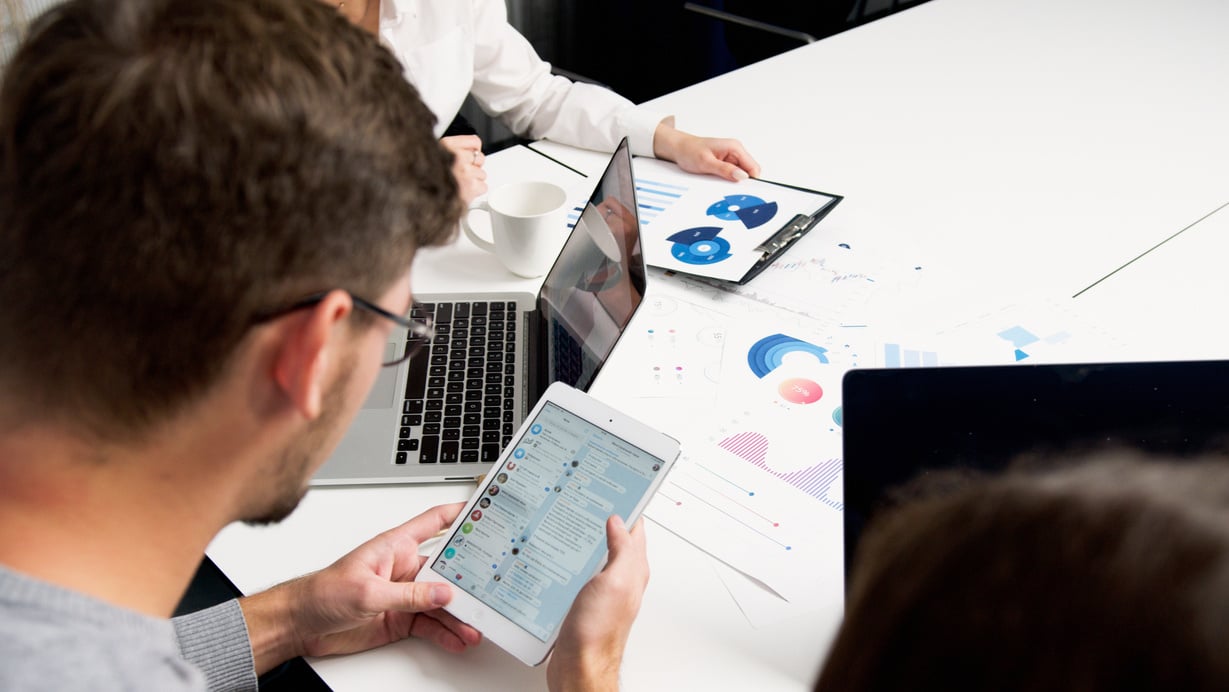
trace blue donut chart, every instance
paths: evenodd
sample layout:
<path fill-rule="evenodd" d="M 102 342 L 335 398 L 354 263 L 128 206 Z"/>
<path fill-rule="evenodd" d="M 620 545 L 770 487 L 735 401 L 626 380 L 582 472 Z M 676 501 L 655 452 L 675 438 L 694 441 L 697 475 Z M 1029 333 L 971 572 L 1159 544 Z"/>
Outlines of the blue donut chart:
<path fill-rule="evenodd" d="M 828 364 L 827 349 L 812 344 L 780 333 L 761 338 L 748 351 L 748 364 L 753 373 L 761 379 L 782 365 L 784 356 L 789 353 L 802 352 L 816 356 L 821 363 Z"/>
<path fill-rule="evenodd" d="M 768 222 L 775 217 L 778 211 L 778 206 L 776 202 L 768 202 L 754 195 L 740 194 L 728 195 L 709 206 L 706 213 L 711 216 L 728 221 L 739 221 L 749 229 L 755 228 Z"/>
<path fill-rule="evenodd" d="M 722 228 L 716 227 L 697 227 L 677 232 L 670 236 L 666 240 L 674 243 L 671 250 L 672 256 L 679 261 L 687 264 L 700 265 L 714 264 L 725 260 L 731 257 L 729 242 L 718 236 Z"/>

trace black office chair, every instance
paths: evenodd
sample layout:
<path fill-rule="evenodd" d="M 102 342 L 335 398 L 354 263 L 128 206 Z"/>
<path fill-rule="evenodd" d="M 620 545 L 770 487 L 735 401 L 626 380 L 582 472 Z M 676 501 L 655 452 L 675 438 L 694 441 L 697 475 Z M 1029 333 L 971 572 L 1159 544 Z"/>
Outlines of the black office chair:
<path fill-rule="evenodd" d="M 712 4 L 683 3 L 686 10 L 718 20 L 724 24 L 727 48 L 740 66 L 755 62 L 921 3 L 927 0 L 812 0 L 806 3 L 795 0 L 708 0 Z"/>

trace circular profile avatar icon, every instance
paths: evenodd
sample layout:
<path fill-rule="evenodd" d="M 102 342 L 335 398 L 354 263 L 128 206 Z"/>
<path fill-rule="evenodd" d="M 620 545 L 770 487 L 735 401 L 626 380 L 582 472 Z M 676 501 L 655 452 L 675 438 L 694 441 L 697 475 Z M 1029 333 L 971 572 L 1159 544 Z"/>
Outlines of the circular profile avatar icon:
<path fill-rule="evenodd" d="M 516 459 L 520 459 L 524 458 L 526 453 L 523 448 L 519 448 L 514 451 L 513 455 Z"/>
<path fill-rule="evenodd" d="M 533 424 L 530 429 L 531 434 L 536 435 L 540 434 L 542 430 L 542 426 L 539 424 Z"/>
<path fill-rule="evenodd" d="M 507 463 L 506 468 L 509 471 L 513 471 L 517 468 L 517 464 L 511 461 Z"/>
<path fill-rule="evenodd" d="M 483 515 L 481 510 L 474 510 L 469 517 L 475 522 L 480 521 Z"/>
<path fill-rule="evenodd" d="M 466 534 L 470 534 L 473 530 L 473 524 L 467 522 L 462 525 L 461 529 L 462 533 Z"/>
<path fill-rule="evenodd" d="M 498 483 L 506 483 L 508 479 L 508 474 L 500 472 L 496 479 Z"/>
<path fill-rule="evenodd" d="M 488 495 L 493 496 L 491 497 L 498 495 L 500 490 L 498 485 L 491 485 L 487 491 Z"/>
<path fill-rule="evenodd" d="M 656 472 L 660 470 L 661 466 L 659 463 L 654 463 L 652 467 L 652 471 Z"/>
<path fill-rule="evenodd" d="M 490 498 L 484 497 L 478 503 L 480 507 L 484 509 L 490 506 L 491 502 Z"/>

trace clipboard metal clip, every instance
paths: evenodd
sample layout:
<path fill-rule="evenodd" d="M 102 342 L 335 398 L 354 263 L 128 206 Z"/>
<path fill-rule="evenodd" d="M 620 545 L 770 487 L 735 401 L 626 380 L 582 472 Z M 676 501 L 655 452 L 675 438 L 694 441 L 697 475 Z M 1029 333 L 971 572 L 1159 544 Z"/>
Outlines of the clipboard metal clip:
<path fill-rule="evenodd" d="M 756 252 L 761 252 L 768 256 L 780 251 L 805 233 L 815 221 L 813 217 L 803 214 L 799 214 L 794 217 L 772 236 L 755 248 Z"/>

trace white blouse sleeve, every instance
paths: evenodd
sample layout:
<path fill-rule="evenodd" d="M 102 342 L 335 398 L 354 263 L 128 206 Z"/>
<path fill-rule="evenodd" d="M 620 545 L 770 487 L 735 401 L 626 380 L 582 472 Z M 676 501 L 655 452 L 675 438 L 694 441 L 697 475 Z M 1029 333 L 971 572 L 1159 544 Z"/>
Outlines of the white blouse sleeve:
<path fill-rule="evenodd" d="M 610 90 L 590 84 L 578 83 L 550 73 L 550 65 L 541 59 L 528 41 L 508 23 L 504 0 L 471 0 L 474 4 L 474 54 L 472 95 L 488 114 L 498 117 L 515 133 L 534 139 L 543 138 L 575 146 L 611 152 L 623 136 L 627 136 L 634 155 L 653 156 L 653 138 L 657 125 L 668 116 L 642 109 Z"/>

